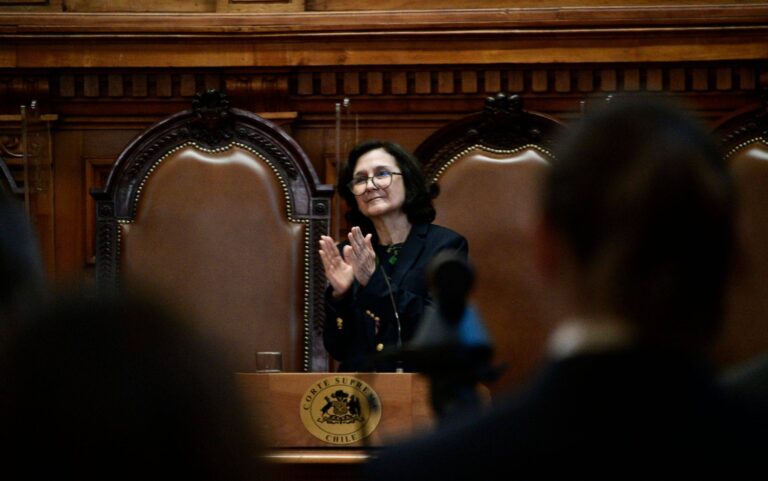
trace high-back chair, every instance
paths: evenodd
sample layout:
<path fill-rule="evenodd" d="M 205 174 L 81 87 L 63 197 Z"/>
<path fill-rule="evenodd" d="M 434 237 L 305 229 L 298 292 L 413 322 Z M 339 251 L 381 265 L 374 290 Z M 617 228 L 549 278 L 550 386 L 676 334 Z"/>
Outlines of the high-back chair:
<path fill-rule="evenodd" d="M 727 366 L 739 363 L 768 352 L 768 277 L 768 91 L 766 91 L 762 103 L 739 112 L 720 122 L 715 132 L 734 176 L 737 192 L 737 216 L 735 268 L 732 275 L 725 321 L 717 347 L 720 362 Z"/>
<path fill-rule="evenodd" d="M 97 201 L 97 244 L 96 267 L 98 284 L 108 289 L 137 288 L 162 296 L 180 308 L 198 327 L 221 342 L 236 371 L 254 371 L 256 351 L 281 351 L 284 371 L 326 370 L 327 362 L 316 327 L 322 325 L 324 277 L 315 246 L 328 227 L 331 187 L 320 184 L 310 161 L 297 143 L 276 125 L 252 113 L 230 107 L 227 98 L 216 90 L 197 95 L 192 109 L 171 116 L 142 133 L 119 156 L 102 191 L 92 193 Z"/>
<path fill-rule="evenodd" d="M 497 385 L 499 389 L 523 380 L 531 374 L 542 355 L 550 315 L 547 311 L 545 294 L 534 273 L 532 261 L 532 243 L 538 204 L 540 178 L 553 154 L 550 149 L 553 136 L 562 128 L 559 122 L 544 115 L 523 111 L 521 97 L 501 94 L 487 100 L 483 112 L 463 118 L 444 127 L 425 140 L 414 152 L 424 165 L 428 181 L 437 182 L 441 192 L 434 202 L 438 214 L 435 223 L 449 227 L 461 233 L 468 239 L 470 258 L 476 270 L 476 281 L 472 299 L 489 329 L 495 345 L 496 361 L 506 365 L 506 370 Z"/>

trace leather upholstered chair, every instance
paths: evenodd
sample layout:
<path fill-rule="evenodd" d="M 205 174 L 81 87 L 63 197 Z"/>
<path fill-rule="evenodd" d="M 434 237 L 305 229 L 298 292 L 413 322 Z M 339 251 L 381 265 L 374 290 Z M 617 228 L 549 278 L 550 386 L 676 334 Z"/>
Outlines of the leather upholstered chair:
<path fill-rule="evenodd" d="M 520 97 L 500 94 L 487 100 L 484 111 L 453 122 L 431 135 L 416 149 L 415 154 L 422 162 L 429 181 L 438 183 L 440 194 L 435 200 L 437 215 L 435 223 L 449 227 L 461 233 L 468 239 L 470 259 L 476 270 L 476 281 L 472 299 L 489 329 L 494 341 L 496 362 L 506 364 L 506 369 L 494 390 L 521 382 L 531 374 L 541 357 L 548 328 L 545 294 L 533 271 L 532 244 L 539 193 L 540 177 L 552 156 L 550 149 L 552 138 L 563 127 L 556 120 L 542 115 L 524 111 Z"/>
<path fill-rule="evenodd" d="M 177 302 L 186 314 L 210 335 L 222 342 L 235 369 L 243 372 L 254 371 L 256 351 L 282 351 L 284 371 L 327 370 L 327 362 L 316 327 L 322 325 L 324 276 L 314 247 L 328 228 L 331 187 L 320 184 L 310 161 L 295 141 L 276 125 L 252 113 L 230 107 L 225 95 L 211 91 L 197 96 L 192 108 L 163 120 L 140 135 L 119 155 L 103 191 L 93 193 L 97 203 L 97 245 L 96 268 L 98 284 L 107 288 L 140 287 Z"/>
<path fill-rule="evenodd" d="M 715 131 L 735 179 L 737 192 L 737 246 L 735 258 L 735 268 L 732 275 L 725 321 L 717 347 L 718 360 L 724 366 L 734 365 L 768 352 L 768 258 L 768 90 L 761 104 L 737 113 L 720 122 Z"/>

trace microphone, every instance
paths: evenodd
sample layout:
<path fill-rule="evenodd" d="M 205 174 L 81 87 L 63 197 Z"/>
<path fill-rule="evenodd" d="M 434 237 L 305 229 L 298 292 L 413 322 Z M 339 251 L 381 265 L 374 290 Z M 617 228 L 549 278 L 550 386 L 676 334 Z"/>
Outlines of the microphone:
<path fill-rule="evenodd" d="M 442 251 L 431 261 L 427 276 L 428 283 L 442 315 L 448 325 L 455 326 L 459 323 L 464 312 L 468 295 L 474 283 L 474 272 L 466 260 L 449 251 Z"/>
<path fill-rule="evenodd" d="M 490 365 L 493 352 L 491 339 L 478 314 L 467 300 L 474 283 L 474 271 L 466 259 L 450 251 L 442 251 L 431 261 L 427 276 L 430 290 L 436 305 L 425 313 L 417 332 L 402 352 L 404 357 L 413 361 L 415 367 L 429 378 L 432 407 L 440 422 L 446 422 L 478 410 L 483 406 L 477 390 L 478 382 L 495 380 L 499 372 Z"/>
<path fill-rule="evenodd" d="M 456 353 L 469 349 L 490 349 L 491 341 L 486 329 L 473 307 L 468 305 L 467 300 L 474 283 L 474 270 L 466 259 L 450 251 L 442 251 L 435 256 L 429 266 L 427 274 L 428 285 L 435 303 L 433 307 L 425 312 L 418 330 L 406 347 L 406 351 L 416 354 L 426 363 L 424 369 L 445 368 L 445 363 L 457 358 Z M 436 363 L 433 367 L 432 360 Z"/>

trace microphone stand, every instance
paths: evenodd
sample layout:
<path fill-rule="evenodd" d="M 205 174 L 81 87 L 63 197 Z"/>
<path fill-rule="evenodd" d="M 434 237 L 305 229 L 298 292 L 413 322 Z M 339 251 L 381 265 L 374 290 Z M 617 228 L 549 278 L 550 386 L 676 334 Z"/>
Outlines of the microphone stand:
<path fill-rule="evenodd" d="M 402 328 L 396 304 L 392 287 L 389 278 L 381 265 L 378 265 L 380 269 L 388 288 L 388 292 L 395 318 L 397 331 L 397 343 L 396 347 L 398 351 L 402 350 Z M 398 356 L 396 360 L 396 373 L 403 373 L 404 371 L 402 359 Z"/>

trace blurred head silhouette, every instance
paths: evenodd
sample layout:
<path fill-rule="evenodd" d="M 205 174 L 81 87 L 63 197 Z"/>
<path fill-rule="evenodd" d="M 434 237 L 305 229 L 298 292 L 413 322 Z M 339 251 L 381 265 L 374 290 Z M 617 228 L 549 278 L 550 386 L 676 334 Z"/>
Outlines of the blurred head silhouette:
<path fill-rule="evenodd" d="M 678 108 L 652 99 L 619 99 L 589 113 L 561 142 L 544 184 L 540 264 L 545 275 L 558 286 L 569 311 L 560 314 L 597 319 L 617 319 L 630 325 L 641 341 L 658 346 L 699 349 L 713 337 L 722 315 L 724 286 L 727 276 L 732 239 L 732 184 L 721 156 L 708 136 Z"/>
<path fill-rule="evenodd" d="M 133 296 L 106 298 L 78 295 L 57 300 L 12 332 L 5 343 L 1 365 L 3 382 L 2 411 L 4 436 L 8 437 L 9 461 L 22 478 L 134 479 L 151 478 L 217 480 L 255 479 L 257 446 L 235 388 L 233 372 L 221 363 L 220 357 L 168 309 L 144 298 Z"/>

